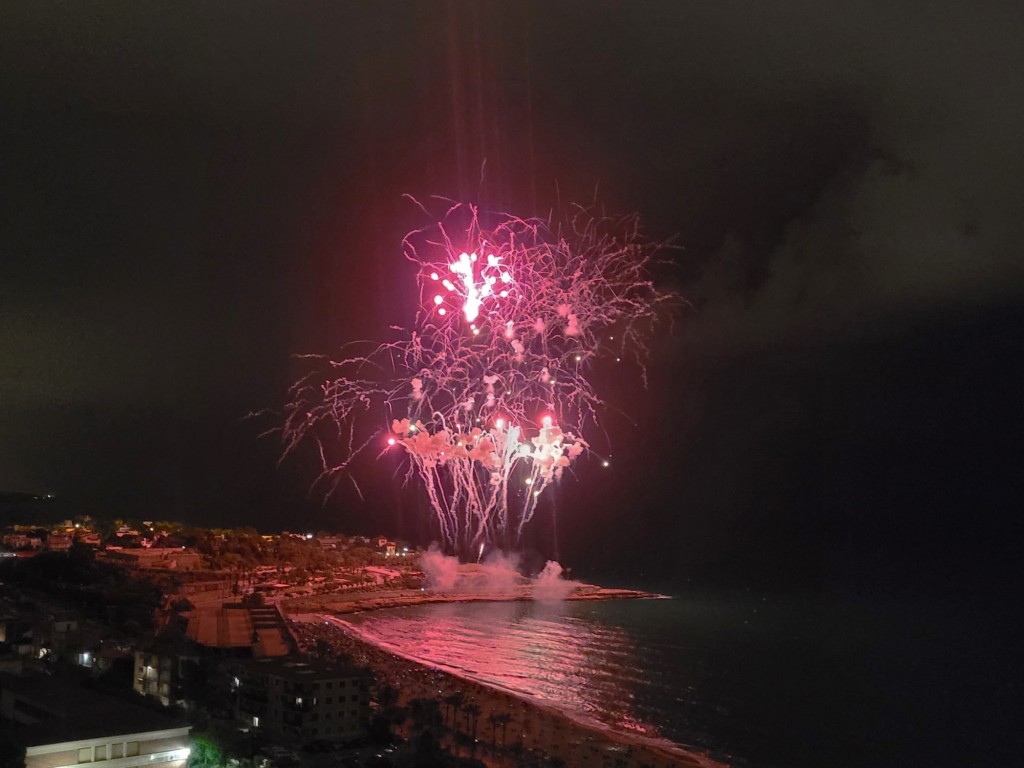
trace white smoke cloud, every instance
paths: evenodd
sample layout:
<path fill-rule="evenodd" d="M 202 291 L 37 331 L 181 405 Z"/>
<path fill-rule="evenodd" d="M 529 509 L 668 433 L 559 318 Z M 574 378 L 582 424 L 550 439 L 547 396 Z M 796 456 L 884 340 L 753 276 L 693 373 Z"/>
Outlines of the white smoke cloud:
<path fill-rule="evenodd" d="M 420 557 L 420 565 L 425 577 L 428 590 L 440 592 L 452 591 L 456 588 L 459 577 L 459 564 L 457 558 L 444 555 L 436 544 L 432 544 L 428 551 Z"/>
<path fill-rule="evenodd" d="M 499 550 L 492 551 L 482 563 L 460 564 L 457 558 L 443 554 L 435 544 L 421 557 L 420 564 L 425 576 L 428 590 L 432 592 L 456 592 L 470 595 L 502 597 L 531 595 L 535 600 L 547 602 L 565 600 L 579 583 L 564 578 L 562 565 L 554 561 L 547 561 L 546 565 L 534 579 L 529 579 L 521 573 L 521 562 L 519 554 L 503 552 Z"/>
<path fill-rule="evenodd" d="M 506 553 L 496 550 L 489 554 L 483 563 L 460 565 L 456 557 L 444 555 L 435 543 L 421 558 L 421 567 L 425 576 L 428 590 L 435 592 L 459 592 L 477 595 L 508 595 L 524 584 L 525 580 L 519 570 L 520 561 L 517 553 Z"/>
<path fill-rule="evenodd" d="M 520 559 L 518 554 L 514 553 L 507 554 L 496 549 L 486 557 L 483 564 L 483 588 L 485 592 L 490 594 L 511 592 L 521 583 L 522 577 L 519 571 Z"/>
<path fill-rule="evenodd" d="M 579 583 L 577 582 L 563 579 L 563 569 L 560 564 L 554 561 L 548 561 L 534 581 L 533 594 L 535 600 L 546 602 L 551 602 L 565 600 Z"/>

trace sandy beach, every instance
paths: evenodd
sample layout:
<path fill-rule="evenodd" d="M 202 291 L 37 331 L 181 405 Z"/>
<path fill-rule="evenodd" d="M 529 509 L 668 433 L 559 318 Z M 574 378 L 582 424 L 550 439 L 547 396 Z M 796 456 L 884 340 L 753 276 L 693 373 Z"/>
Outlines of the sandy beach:
<path fill-rule="evenodd" d="M 357 628 L 335 614 L 371 609 L 443 601 L 463 601 L 487 598 L 469 595 L 417 595 L 408 594 L 322 601 L 333 606 L 330 611 L 296 611 L 294 602 L 289 605 L 288 615 L 299 643 L 307 647 L 325 643 L 334 651 L 351 656 L 358 663 L 372 668 L 380 684 L 399 690 L 399 707 L 421 698 L 440 700 L 443 712 L 445 697 L 461 691 L 465 702 L 481 708 L 476 718 L 476 748 L 462 747 L 463 754 L 470 754 L 492 766 L 520 765 L 523 761 L 518 755 L 534 756 L 536 764 L 552 757 L 566 766 L 606 766 L 610 768 L 668 768 L 672 766 L 715 768 L 723 765 L 697 752 L 692 753 L 663 740 L 611 731 L 598 722 L 574 719 L 552 706 L 546 706 L 507 690 L 467 680 L 445 669 L 427 665 L 362 639 Z M 588 599 L 611 599 L 612 593 L 620 597 L 657 597 L 623 590 L 604 590 L 594 587 Z M 462 712 L 454 726 L 469 736 L 470 724 Z"/>

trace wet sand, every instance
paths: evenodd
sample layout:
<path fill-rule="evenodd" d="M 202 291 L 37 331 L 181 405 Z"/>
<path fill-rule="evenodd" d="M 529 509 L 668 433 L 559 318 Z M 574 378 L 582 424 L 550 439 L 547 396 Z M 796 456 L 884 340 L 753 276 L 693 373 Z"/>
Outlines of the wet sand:
<path fill-rule="evenodd" d="M 438 700 L 445 716 L 444 698 L 460 690 L 466 703 L 478 705 L 476 736 L 479 743 L 472 755 L 492 766 L 519 765 L 519 758 L 515 757 L 518 744 L 527 753 L 561 759 L 566 767 L 587 766 L 615 768 L 669 768 L 674 766 L 722 768 L 722 764 L 696 752 L 688 752 L 666 740 L 614 732 L 596 721 L 571 718 L 553 706 L 547 706 L 504 689 L 468 680 L 442 668 L 424 664 L 363 639 L 356 628 L 335 615 L 316 613 L 293 613 L 289 616 L 300 644 L 309 647 L 319 640 L 326 642 L 336 653 L 343 653 L 373 670 L 381 685 L 388 685 L 399 691 L 399 707 L 421 698 Z M 455 726 L 464 733 L 471 734 L 472 725 L 463 709 Z M 505 725 L 491 721 L 492 717 L 509 717 Z M 454 712 L 448 711 L 449 724 L 454 718 Z"/>

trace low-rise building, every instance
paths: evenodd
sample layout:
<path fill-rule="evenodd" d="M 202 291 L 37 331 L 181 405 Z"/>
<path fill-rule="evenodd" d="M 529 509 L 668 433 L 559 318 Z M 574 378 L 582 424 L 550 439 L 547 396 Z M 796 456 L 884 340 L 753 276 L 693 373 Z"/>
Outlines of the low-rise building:
<path fill-rule="evenodd" d="M 131 568 L 146 569 L 168 569 L 191 570 L 199 568 L 202 564 L 202 556 L 197 553 L 184 550 L 180 548 L 129 548 L 123 549 L 109 546 L 103 553 L 103 559 Z"/>
<path fill-rule="evenodd" d="M 25 768 L 51 768 L 98 762 L 121 768 L 158 764 L 167 768 L 185 768 L 190 752 L 190 725 L 80 687 L 68 685 L 44 675 L 24 676 L 0 674 L 0 716 L 10 723 L 15 740 L 26 748 Z"/>
<path fill-rule="evenodd" d="M 4 535 L 0 539 L 3 544 L 13 550 L 24 549 L 40 549 L 42 546 L 42 540 L 39 536 L 35 536 L 20 532 L 2 534 Z"/>
<path fill-rule="evenodd" d="M 45 546 L 48 551 L 66 551 L 70 550 L 74 540 L 73 534 L 64 532 L 51 532 L 47 537 Z"/>
<path fill-rule="evenodd" d="M 349 665 L 288 657 L 265 657 L 238 663 L 234 668 L 237 717 L 276 736 L 299 741 L 319 740 L 348 741 L 365 736 L 369 720 L 369 679 L 365 672 Z"/>
<path fill-rule="evenodd" d="M 83 633 L 80 618 L 76 612 L 65 610 L 56 610 L 42 615 L 34 621 L 30 632 L 33 646 L 33 654 L 39 658 L 63 658 L 66 654 L 78 652 L 83 643 Z"/>

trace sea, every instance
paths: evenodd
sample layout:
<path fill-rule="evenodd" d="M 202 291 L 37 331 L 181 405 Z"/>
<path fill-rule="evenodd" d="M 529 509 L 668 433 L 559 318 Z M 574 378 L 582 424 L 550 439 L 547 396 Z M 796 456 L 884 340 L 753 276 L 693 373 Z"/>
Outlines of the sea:
<path fill-rule="evenodd" d="M 746 590 L 671 594 L 662 599 L 542 602 L 441 603 L 344 616 L 363 637 L 402 654 L 560 709 L 570 716 L 636 737 L 665 741 L 738 767 L 1016 765 L 1022 743 L 1017 715 L 1018 683 L 1008 672 L 1008 654 L 1016 654 L 1021 639 L 997 631 L 987 602 L 940 598 L 838 600 L 825 596 L 764 594 Z"/>

